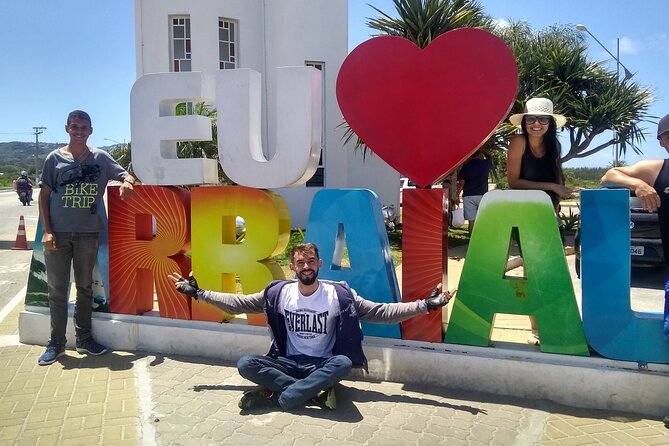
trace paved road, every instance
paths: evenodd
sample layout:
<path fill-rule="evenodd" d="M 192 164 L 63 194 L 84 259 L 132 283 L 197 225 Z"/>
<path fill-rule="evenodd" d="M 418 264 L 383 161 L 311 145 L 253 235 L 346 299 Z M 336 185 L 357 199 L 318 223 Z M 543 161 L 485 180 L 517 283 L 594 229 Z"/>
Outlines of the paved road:
<path fill-rule="evenodd" d="M 32 254 L 32 250 L 20 251 L 12 250 L 16 243 L 17 233 L 19 225 L 20 216 L 24 216 L 28 243 L 28 247 L 32 249 L 38 218 L 38 209 L 34 201 L 32 206 L 23 206 L 14 191 L 2 191 L 0 195 L 0 309 L 4 308 L 7 303 L 14 297 L 25 284 Z M 33 193 L 36 198 L 38 189 Z"/>

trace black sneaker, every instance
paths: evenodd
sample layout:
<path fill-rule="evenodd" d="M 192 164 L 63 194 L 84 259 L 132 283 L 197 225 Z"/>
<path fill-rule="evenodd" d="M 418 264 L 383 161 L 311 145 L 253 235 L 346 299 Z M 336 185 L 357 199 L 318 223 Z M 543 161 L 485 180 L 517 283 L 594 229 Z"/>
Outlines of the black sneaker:
<path fill-rule="evenodd" d="M 89 338 L 81 341 L 77 341 L 76 346 L 76 351 L 79 353 L 84 353 L 95 356 L 101 355 L 107 352 L 108 349 L 91 338 Z"/>
<path fill-rule="evenodd" d="M 329 410 L 335 410 L 337 407 L 336 397 L 334 387 L 331 387 L 321 392 L 318 396 L 311 399 L 310 403 Z"/>
<path fill-rule="evenodd" d="M 65 354 L 64 347 L 62 345 L 50 342 L 47 346 L 45 351 L 38 359 L 38 365 L 48 365 L 54 363 L 57 359 Z"/>
<path fill-rule="evenodd" d="M 238 407 L 243 410 L 257 409 L 278 407 L 278 397 L 268 389 L 259 386 L 258 388 L 249 390 L 244 392 L 238 403 Z"/>

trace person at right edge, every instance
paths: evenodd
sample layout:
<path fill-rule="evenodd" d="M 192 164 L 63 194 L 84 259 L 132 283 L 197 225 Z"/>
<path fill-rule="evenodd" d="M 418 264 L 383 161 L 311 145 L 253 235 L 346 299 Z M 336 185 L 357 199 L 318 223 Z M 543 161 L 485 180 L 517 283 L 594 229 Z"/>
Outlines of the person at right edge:
<path fill-rule="evenodd" d="M 650 212 L 658 211 L 658 213 L 665 264 L 669 266 L 669 158 L 664 159 L 644 160 L 638 162 L 631 166 L 615 167 L 608 170 L 601 179 L 602 183 L 610 182 L 622 185 L 630 189 L 641 202 L 644 209 Z M 669 113 L 659 121 L 657 135 L 660 146 L 669 152 Z M 664 332 L 665 339 L 669 340 L 669 276 L 665 281 Z M 664 421 L 665 425 L 669 428 L 669 416 L 665 416 Z"/>
<path fill-rule="evenodd" d="M 579 189 L 566 188 L 561 161 L 561 146 L 557 137 L 557 129 L 565 125 L 567 119 L 562 115 L 553 113 L 553 102 L 546 98 L 533 98 L 527 101 L 524 113 L 516 114 L 509 117 L 509 121 L 514 125 L 520 128 L 520 133 L 512 137 L 509 146 L 507 156 L 507 176 L 510 189 L 528 189 L 545 191 L 550 197 L 554 207 L 557 219 L 559 219 L 560 199 L 570 197 Z M 536 345 L 540 342 L 535 318 L 530 316 L 531 329 L 526 343 Z M 563 227 L 559 226 L 561 233 Z"/>

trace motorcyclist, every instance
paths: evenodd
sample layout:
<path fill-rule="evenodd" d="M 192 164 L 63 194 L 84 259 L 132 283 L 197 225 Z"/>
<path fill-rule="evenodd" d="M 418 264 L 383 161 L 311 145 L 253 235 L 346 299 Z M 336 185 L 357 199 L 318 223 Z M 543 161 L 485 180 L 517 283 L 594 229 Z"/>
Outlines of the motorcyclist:
<path fill-rule="evenodd" d="M 14 188 L 20 198 L 22 192 L 26 192 L 27 196 L 28 196 L 30 201 L 32 201 L 32 194 L 33 184 L 28 175 L 26 171 L 22 171 L 19 178 L 14 182 Z"/>

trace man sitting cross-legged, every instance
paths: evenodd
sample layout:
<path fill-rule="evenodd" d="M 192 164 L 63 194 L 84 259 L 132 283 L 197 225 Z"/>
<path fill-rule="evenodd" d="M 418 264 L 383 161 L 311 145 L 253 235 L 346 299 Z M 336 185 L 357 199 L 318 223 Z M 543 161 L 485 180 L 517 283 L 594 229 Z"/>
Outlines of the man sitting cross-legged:
<path fill-rule="evenodd" d="M 346 377 L 353 366 L 366 366 L 367 361 L 362 349 L 363 335 L 359 321 L 382 323 L 396 323 L 444 306 L 451 298 L 450 293 L 442 293 L 440 283 L 428 298 L 407 303 L 376 303 L 362 298 L 344 282 L 317 280 L 322 263 L 316 245 L 309 243 L 295 245 L 292 251 L 290 267 L 296 274 L 297 280 L 272 281 L 262 292 L 246 295 L 223 293 L 200 289 L 194 277 L 184 278 L 176 272 L 169 276 L 180 292 L 213 305 L 231 314 L 250 313 L 265 313 L 271 334 L 271 346 L 268 355 L 250 355 L 240 358 L 237 365 L 240 375 L 261 387 L 243 393 L 238 406 L 244 410 L 279 406 L 286 411 L 308 404 L 315 403 L 332 410 L 336 407 L 333 386 Z"/>

